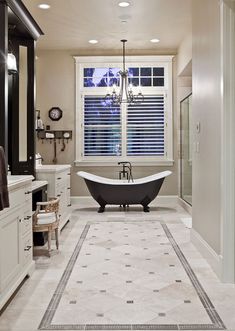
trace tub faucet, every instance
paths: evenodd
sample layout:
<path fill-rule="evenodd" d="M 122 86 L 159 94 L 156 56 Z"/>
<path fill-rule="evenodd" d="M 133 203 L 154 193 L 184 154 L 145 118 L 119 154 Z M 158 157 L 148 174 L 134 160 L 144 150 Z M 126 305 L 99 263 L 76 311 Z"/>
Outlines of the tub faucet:
<path fill-rule="evenodd" d="M 130 179 L 133 183 L 132 168 L 132 166 L 130 162 L 126 161 L 124 162 L 118 162 L 118 165 L 122 165 L 122 169 L 123 170 L 119 171 L 119 179 L 124 179 L 126 178 L 130 183 Z"/>

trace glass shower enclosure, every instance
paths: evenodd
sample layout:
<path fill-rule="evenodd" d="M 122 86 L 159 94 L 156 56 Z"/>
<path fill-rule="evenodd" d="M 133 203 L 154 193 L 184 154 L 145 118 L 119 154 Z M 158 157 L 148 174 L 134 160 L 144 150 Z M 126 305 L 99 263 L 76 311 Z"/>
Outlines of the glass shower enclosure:
<path fill-rule="evenodd" d="M 181 101 L 180 106 L 180 183 L 180 197 L 189 204 L 192 205 L 192 94 L 191 94 Z"/>

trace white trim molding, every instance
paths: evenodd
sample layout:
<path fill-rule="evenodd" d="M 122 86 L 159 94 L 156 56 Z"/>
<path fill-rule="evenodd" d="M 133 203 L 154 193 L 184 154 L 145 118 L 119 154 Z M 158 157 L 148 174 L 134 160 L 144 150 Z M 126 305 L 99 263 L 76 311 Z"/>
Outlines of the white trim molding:
<path fill-rule="evenodd" d="M 206 260 L 218 277 L 220 280 L 222 276 L 222 267 L 223 261 L 222 256 L 217 254 L 211 247 L 201 236 L 195 229 L 191 229 L 190 234 L 192 243 L 201 254 Z"/>
<path fill-rule="evenodd" d="M 124 104 L 121 110 L 121 125 L 122 147 L 122 155 L 118 156 L 84 156 L 84 96 L 104 96 L 107 92 L 107 87 L 96 87 L 92 88 L 88 87 L 84 87 L 83 78 L 83 69 L 87 67 L 111 67 L 116 68 L 121 66 L 123 60 L 122 56 L 74 56 L 76 78 L 75 82 L 76 100 L 75 118 L 76 126 L 75 135 L 76 139 L 75 150 L 76 159 L 75 164 L 77 166 L 96 166 L 100 165 L 104 166 L 108 165 L 112 166 L 120 161 L 126 161 L 126 159 L 134 164 L 142 166 L 142 165 L 173 166 L 173 113 L 172 109 L 173 105 L 172 66 L 173 56 L 127 56 L 126 59 L 129 67 L 157 67 L 159 66 L 164 67 L 165 72 L 164 77 L 164 86 L 157 86 L 141 87 L 142 93 L 147 96 L 154 95 L 164 96 L 165 118 L 164 122 L 165 126 L 164 129 L 165 133 L 164 138 L 164 155 L 155 156 L 151 155 L 141 156 L 126 156 L 126 149 L 127 140 L 126 129 L 126 123 L 125 119 L 127 115 L 127 108 Z M 139 88 L 133 87 L 133 90 Z"/>

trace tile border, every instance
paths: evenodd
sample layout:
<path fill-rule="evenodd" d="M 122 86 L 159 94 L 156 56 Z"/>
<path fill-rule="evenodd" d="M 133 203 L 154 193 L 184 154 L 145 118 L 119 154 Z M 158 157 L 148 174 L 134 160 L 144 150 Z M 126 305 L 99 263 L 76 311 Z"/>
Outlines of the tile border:
<path fill-rule="evenodd" d="M 83 244 L 90 228 L 90 225 L 97 222 L 87 222 L 75 248 L 67 265 L 56 289 L 52 297 L 38 328 L 40 330 L 115 330 L 224 330 L 226 328 L 223 322 L 212 303 L 191 267 L 189 263 L 178 245 L 166 224 L 162 222 L 160 223 L 170 243 L 189 278 L 200 300 L 210 319 L 213 324 L 63 324 L 65 325 L 57 324 L 55 325 L 51 323 L 55 314 L 60 301 L 80 252 Z M 136 221 L 140 223 L 144 221 Z"/>

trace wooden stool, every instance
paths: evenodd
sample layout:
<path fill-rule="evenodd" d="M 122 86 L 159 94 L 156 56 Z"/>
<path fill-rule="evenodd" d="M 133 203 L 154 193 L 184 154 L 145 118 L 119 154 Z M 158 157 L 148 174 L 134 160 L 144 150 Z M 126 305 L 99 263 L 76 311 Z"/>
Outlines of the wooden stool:
<path fill-rule="evenodd" d="M 48 253 L 50 257 L 51 245 L 51 237 L 52 231 L 55 231 L 56 245 L 57 251 L 59 247 L 58 231 L 59 221 L 58 210 L 59 212 L 59 203 L 60 199 L 58 198 L 50 198 L 49 201 L 45 202 L 37 202 L 37 207 L 35 212 L 33 216 L 33 232 L 47 232 L 48 234 Z"/>

